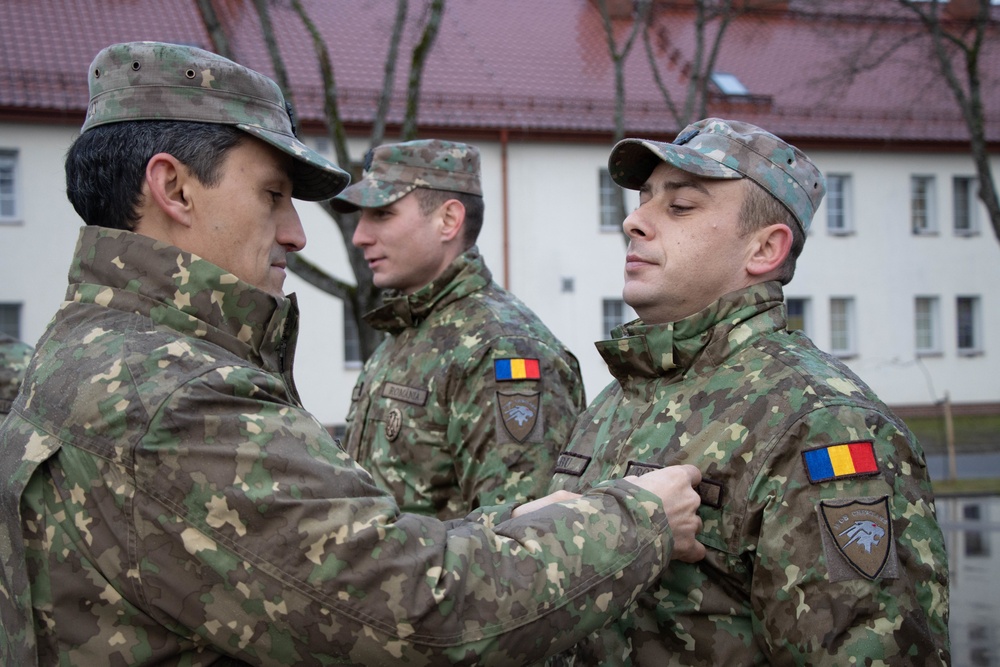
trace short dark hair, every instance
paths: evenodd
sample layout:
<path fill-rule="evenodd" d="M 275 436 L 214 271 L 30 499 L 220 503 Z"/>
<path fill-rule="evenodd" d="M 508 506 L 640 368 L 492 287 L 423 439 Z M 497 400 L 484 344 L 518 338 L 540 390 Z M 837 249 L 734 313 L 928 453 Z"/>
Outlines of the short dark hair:
<path fill-rule="evenodd" d="M 178 121 L 129 121 L 95 127 L 80 135 L 68 151 L 65 164 L 67 197 L 86 224 L 132 231 L 137 223 L 146 167 L 152 156 L 161 153 L 171 154 L 191 170 L 199 181 L 209 187 L 216 185 L 221 177 L 221 166 L 228 152 L 249 136 L 237 128 L 219 124 Z"/>
<path fill-rule="evenodd" d="M 744 197 L 740 213 L 740 234 L 744 236 L 769 225 L 778 223 L 787 225 L 792 232 L 792 245 L 788 255 L 779 269 L 778 280 L 785 286 L 794 276 L 797 260 L 804 246 L 805 236 L 797 220 L 792 214 L 780 201 L 751 179 L 743 179 L 746 184 Z"/>
<path fill-rule="evenodd" d="M 421 214 L 428 215 L 449 199 L 455 199 L 461 202 L 465 208 L 464 237 L 463 235 L 464 247 L 467 249 L 475 245 L 482 227 L 484 216 L 484 200 L 482 196 L 459 192 L 444 191 L 418 187 L 413 191 L 419 202 Z"/>

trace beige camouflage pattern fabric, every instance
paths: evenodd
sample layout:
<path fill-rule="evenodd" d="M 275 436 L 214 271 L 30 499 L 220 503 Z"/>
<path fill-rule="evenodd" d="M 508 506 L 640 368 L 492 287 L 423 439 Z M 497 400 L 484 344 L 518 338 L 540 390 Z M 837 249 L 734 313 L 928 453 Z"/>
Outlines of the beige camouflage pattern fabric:
<path fill-rule="evenodd" d="M 580 499 L 505 523 L 499 510 L 447 525 L 430 517 L 400 514 L 395 504 L 300 405 L 291 376 L 298 322 L 294 299 L 269 296 L 206 261 L 138 234 L 88 226 L 81 231 L 65 301 L 38 343 L 36 356 L 13 411 L 0 430 L 0 665 L 369 665 L 400 664 L 518 665 L 558 652 L 622 612 L 641 590 L 655 581 L 667 561 L 673 543 L 657 496 L 620 480 Z"/>
<path fill-rule="evenodd" d="M 494 282 L 476 247 L 456 259 L 439 277 L 410 296 L 390 291 L 382 307 L 365 316 L 369 324 L 390 334 L 368 361 L 357 382 L 347 421 L 346 450 L 371 472 L 377 484 L 392 493 L 403 511 L 434 515 L 441 519 L 460 518 L 477 507 L 512 502 L 518 503 L 544 495 L 557 455 L 567 442 L 577 416 L 586 405 L 578 361 L 522 302 Z M 537 360 L 539 379 L 500 380 L 494 363 L 513 359 Z"/>
<path fill-rule="evenodd" d="M 31 346 L 5 334 L 0 333 L 0 422 L 9 411 L 20 387 L 33 351 Z"/>
<path fill-rule="evenodd" d="M 482 197 L 480 178 L 480 156 L 477 148 L 467 144 L 434 139 L 429 139 L 381 145 L 369 151 L 365 157 L 362 178 L 346 189 L 331 202 L 332 207 L 342 212 L 356 211 L 360 208 L 378 208 L 387 206 L 418 188 L 465 193 Z"/>
<path fill-rule="evenodd" d="M 89 70 L 90 103 L 82 132 L 110 123 L 141 120 L 175 120 L 232 125 L 262 140 L 294 158 L 292 176 L 294 198 L 312 201 L 329 199 L 342 190 L 350 180 L 350 175 L 297 139 L 290 109 L 276 83 L 265 76 L 220 56 L 194 47 L 154 42 L 131 42 L 108 46 L 96 56 Z"/>
<path fill-rule="evenodd" d="M 903 423 L 844 365 L 819 350 L 800 333 L 787 331 L 781 287 L 770 281 L 725 296 L 704 311 L 669 325 L 626 324 L 598 346 L 615 379 L 584 413 L 550 488 L 577 491 L 598 482 L 671 464 L 691 463 L 703 471 L 700 539 L 709 550 L 705 560 L 696 564 L 675 562 L 618 623 L 578 645 L 574 665 L 595 665 L 739 667 L 745 665 L 949 665 L 948 564 L 922 450 Z M 837 444 L 871 442 L 878 473 L 812 482 L 802 452 Z M 862 574 L 866 547 L 882 549 L 881 571 Z M 880 526 L 862 525 L 868 536 L 850 532 L 859 519 L 877 518 L 884 515 Z M 850 508 L 848 522 L 838 515 L 828 529 L 826 517 L 843 505 Z M 839 548 L 830 541 L 844 532 Z"/>
<path fill-rule="evenodd" d="M 825 180 L 819 170 L 800 150 L 767 131 L 746 122 L 709 118 L 690 125 L 680 132 L 672 144 L 640 139 L 625 139 L 616 144 L 609 158 L 609 169 L 613 180 L 621 187 L 639 190 L 659 163 L 665 162 L 679 169 L 705 178 L 718 179 L 749 178 L 773 195 L 792 213 L 804 232 L 808 230 L 814 215 L 825 193 Z"/>

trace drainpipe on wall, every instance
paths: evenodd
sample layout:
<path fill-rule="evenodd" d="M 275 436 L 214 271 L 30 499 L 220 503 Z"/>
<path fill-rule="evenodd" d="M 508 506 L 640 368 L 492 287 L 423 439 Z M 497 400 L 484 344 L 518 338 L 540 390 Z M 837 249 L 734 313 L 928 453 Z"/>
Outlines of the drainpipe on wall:
<path fill-rule="evenodd" d="M 503 289 L 510 290 L 509 233 L 508 188 L 508 156 L 507 152 L 508 142 L 508 130 L 505 128 L 500 130 L 501 156 L 502 198 L 502 245 L 503 267 Z"/>

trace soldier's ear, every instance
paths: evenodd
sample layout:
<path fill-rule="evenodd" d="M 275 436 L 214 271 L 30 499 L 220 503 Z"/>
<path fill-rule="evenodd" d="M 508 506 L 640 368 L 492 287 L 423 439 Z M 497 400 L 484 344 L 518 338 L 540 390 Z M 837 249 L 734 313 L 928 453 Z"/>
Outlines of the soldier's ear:
<path fill-rule="evenodd" d="M 463 228 L 465 217 L 465 207 L 458 199 L 449 199 L 442 204 L 438 211 L 438 216 L 440 220 L 440 230 L 443 240 L 450 241 L 459 236 Z"/>
<path fill-rule="evenodd" d="M 147 164 L 145 178 L 145 187 L 150 203 L 171 220 L 187 227 L 191 227 L 191 202 L 189 196 L 189 190 L 193 176 L 184 164 L 168 153 L 158 153 L 151 158 Z"/>
<path fill-rule="evenodd" d="M 778 223 L 757 230 L 749 235 L 749 239 L 746 270 L 752 276 L 760 277 L 778 270 L 784 262 L 790 251 L 792 243 L 792 230 L 785 224 Z"/>

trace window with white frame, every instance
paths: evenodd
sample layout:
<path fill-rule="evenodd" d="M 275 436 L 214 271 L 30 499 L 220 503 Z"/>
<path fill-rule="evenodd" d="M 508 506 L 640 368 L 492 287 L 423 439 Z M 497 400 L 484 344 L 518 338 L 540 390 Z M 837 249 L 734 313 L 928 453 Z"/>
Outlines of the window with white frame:
<path fill-rule="evenodd" d="M 854 299 L 849 297 L 835 297 L 830 299 L 830 353 L 839 356 L 852 356 L 856 353 L 855 336 L 855 316 Z"/>
<path fill-rule="evenodd" d="M 830 174 L 826 176 L 827 192 L 826 196 L 827 208 L 827 229 L 830 234 L 839 235 L 849 234 L 853 232 L 853 222 L 851 212 L 852 201 L 851 192 L 851 179 L 849 175 L 839 174 Z"/>
<path fill-rule="evenodd" d="M 941 352 L 940 337 L 940 330 L 939 301 L 938 297 L 928 296 L 918 296 L 915 300 L 915 348 L 917 355 L 933 355 Z"/>
<path fill-rule="evenodd" d="M 22 305 L 19 303 L 0 303 L 0 333 L 6 334 L 17 339 L 21 339 L 21 309 Z"/>
<path fill-rule="evenodd" d="M 620 299 L 604 299 L 602 305 L 603 310 L 602 317 L 602 334 L 605 338 L 609 338 L 613 329 L 625 323 L 626 312 L 624 300 Z"/>
<path fill-rule="evenodd" d="M 959 354 L 964 355 L 977 354 L 981 352 L 980 313 L 980 300 L 978 296 L 958 296 L 956 303 L 957 347 Z"/>
<path fill-rule="evenodd" d="M 351 306 L 347 302 L 343 302 L 343 319 L 344 353 L 345 365 L 349 367 L 359 367 L 362 361 L 360 347 L 360 340 L 355 317 Z"/>
<path fill-rule="evenodd" d="M 955 176 L 953 180 L 953 227 L 955 235 L 962 236 L 971 236 L 978 234 L 977 207 L 977 199 L 976 195 L 977 181 L 975 177 Z"/>
<path fill-rule="evenodd" d="M 0 224 L 17 221 L 19 217 L 19 208 L 17 198 L 18 185 L 17 181 L 18 175 L 17 171 L 18 155 L 16 150 L 0 149 Z"/>
<path fill-rule="evenodd" d="M 933 176 L 911 176 L 911 222 L 913 234 L 918 235 L 932 234 L 937 232 L 937 222 L 935 217 L 936 203 L 935 180 Z"/>
<path fill-rule="evenodd" d="M 621 231 L 622 222 L 616 200 L 618 185 L 614 183 L 607 168 L 600 168 L 599 173 L 599 197 L 600 231 Z"/>
<path fill-rule="evenodd" d="M 810 301 L 806 298 L 798 298 L 790 297 L 786 299 L 787 321 L 787 330 L 799 330 L 806 335 L 810 335 Z"/>

